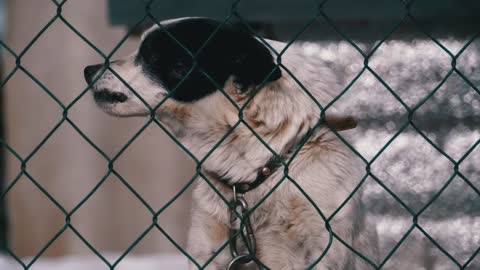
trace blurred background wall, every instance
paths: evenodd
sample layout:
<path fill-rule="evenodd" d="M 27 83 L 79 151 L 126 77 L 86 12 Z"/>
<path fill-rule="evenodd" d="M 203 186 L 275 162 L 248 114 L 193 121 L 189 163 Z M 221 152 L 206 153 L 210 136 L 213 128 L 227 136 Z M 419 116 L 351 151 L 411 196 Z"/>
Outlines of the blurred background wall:
<path fill-rule="evenodd" d="M 88 145 L 65 120 L 28 162 L 25 170 L 69 212 L 100 182 L 107 172 L 108 163 L 95 149 Z M 115 168 L 154 209 L 158 209 L 194 174 L 189 161 L 166 137 L 158 127 L 151 126 L 115 161 Z M 151 223 L 151 215 L 115 176 L 110 175 L 95 194 L 71 218 L 71 224 L 98 250 L 124 251 Z M 87 87 L 83 77 L 83 68 L 88 65 L 105 61 L 63 23 L 58 18 L 21 58 L 21 65 L 50 90 L 66 106 Z M 23 72 L 18 69 L 2 91 L 6 101 L 7 142 L 21 157 L 26 158 L 62 119 L 63 109 Z M 60 230 L 65 222 L 65 215 L 23 174 L 7 196 L 10 219 L 10 233 L 12 248 L 18 256 L 31 256 L 40 251 Z M 142 118 L 119 119 L 108 116 L 95 107 L 91 94 L 87 93 L 68 111 L 68 117 L 100 148 L 112 157 L 124 146 L 147 121 Z M 113 27 L 108 24 L 106 1 L 84 0 L 80 1 L 66 1 L 61 15 L 107 55 L 126 34 L 126 27 Z M 56 6 L 49 0 L 9 0 L 8 5 L 8 24 L 6 42 L 18 55 L 22 51 L 43 26 L 56 15 Z M 160 223 L 169 234 L 183 246 L 185 242 L 188 221 L 189 191 L 159 217 Z M 62 255 L 74 253 L 91 253 L 76 235 L 67 229 L 46 251 L 46 255 Z M 167 252 L 175 250 L 159 232 L 152 232 L 133 252 Z M 7 184 L 11 183 L 20 172 L 20 162 L 9 152 Z M 128 39 L 113 58 L 131 53 L 137 44 L 137 37 Z M 5 74 L 11 72 L 15 66 L 15 59 L 4 50 Z"/>

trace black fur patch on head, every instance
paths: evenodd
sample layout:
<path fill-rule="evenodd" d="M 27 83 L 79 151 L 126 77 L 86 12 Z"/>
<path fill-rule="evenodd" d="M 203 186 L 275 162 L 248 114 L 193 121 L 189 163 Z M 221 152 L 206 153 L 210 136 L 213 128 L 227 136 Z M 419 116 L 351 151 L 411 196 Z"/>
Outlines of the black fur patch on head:
<path fill-rule="evenodd" d="M 251 35 L 230 25 L 224 25 L 208 42 L 198 55 L 195 62 L 190 54 L 168 35 L 168 32 L 195 55 L 219 25 L 218 21 L 202 18 L 191 18 L 181 20 L 163 25 L 167 32 L 161 28 L 155 29 L 147 35 L 140 46 L 136 61 L 152 79 L 163 86 L 169 91 L 175 90 L 172 95 L 174 99 L 185 102 L 194 101 L 206 96 L 216 91 L 218 87 L 223 87 L 226 81 L 230 76 L 234 76 L 235 83 L 245 89 L 252 86 L 261 84 L 276 66 L 269 49 Z M 282 76 L 280 69 L 276 69 L 266 81 L 273 81 L 278 79 Z M 214 82 L 202 73 L 202 68 Z M 180 85 L 180 83 L 187 74 L 189 75 Z M 193 68 L 192 73 L 188 73 Z"/>

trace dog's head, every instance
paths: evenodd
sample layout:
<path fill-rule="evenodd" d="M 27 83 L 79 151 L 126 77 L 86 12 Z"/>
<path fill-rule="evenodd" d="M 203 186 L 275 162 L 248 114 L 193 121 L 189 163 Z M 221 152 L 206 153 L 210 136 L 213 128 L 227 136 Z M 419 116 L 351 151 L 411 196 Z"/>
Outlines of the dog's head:
<path fill-rule="evenodd" d="M 271 154 L 251 132 L 250 127 L 270 145 L 271 149 L 280 152 L 297 137 L 301 136 L 319 119 L 320 111 L 315 102 L 301 90 L 297 82 L 278 67 L 274 55 L 264 43 L 252 35 L 233 26 L 202 18 L 186 18 L 163 22 L 145 32 L 135 53 L 129 57 L 109 63 L 108 67 L 101 65 L 87 66 L 84 72 L 85 78 L 93 90 L 95 101 L 105 112 L 118 116 L 148 115 L 153 114 L 164 124 L 196 155 L 200 157 L 209 152 L 216 143 L 235 127 L 235 129 L 204 165 L 219 170 L 220 174 L 239 180 L 251 178 L 261 164 L 270 159 Z M 281 61 L 284 65 L 304 78 L 304 83 L 319 101 L 326 102 L 331 96 L 328 92 L 336 85 L 336 76 L 321 63 L 305 60 L 304 56 L 296 52 Z M 281 51 L 283 44 L 268 41 L 276 46 Z M 345 120 L 331 122 L 345 125 Z M 245 105 L 241 113 L 237 109 Z M 260 91 L 255 92 L 259 86 L 263 86 Z M 238 122 L 241 116 L 245 122 Z"/>
<path fill-rule="evenodd" d="M 92 84 L 94 80 L 106 67 L 102 65 L 95 65 L 86 67 L 84 72 L 87 82 L 92 85 L 95 101 L 107 112 L 118 116 L 143 115 L 151 113 L 143 102 L 130 88 L 134 90 L 147 103 L 153 107 L 167 95 L 176 102 L 190 103 L 195 102 L 216 92 L 220 88 L 224 88 L 228 79 L 232 81 L 238 89 L 245 91 L 265 81 L 267 83 L 281 78 L 281 71 L 275 68 L 275 64 L 272 55 L 265 45 L 251 35 L 228 24 L 221 26 L 217 21 L 201 18 L 186 18 L 162 22 L 160 26 L 155 26 L 144 33 L 138 50 L 130 57 L 113 62 L 109 64 L 111 70 L 107 70 Z"/>

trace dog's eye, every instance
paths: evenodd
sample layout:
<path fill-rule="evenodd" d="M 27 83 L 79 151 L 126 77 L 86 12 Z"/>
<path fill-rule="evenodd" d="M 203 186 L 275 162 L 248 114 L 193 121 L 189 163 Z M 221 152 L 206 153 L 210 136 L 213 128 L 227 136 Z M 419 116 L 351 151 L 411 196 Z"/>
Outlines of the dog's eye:
<path fill-rule="evenodd" d="M 186 74 L 189 70 L 189 67 L 186 66 L 185 63 L 181 62 L 178 62 L 174 64 L 172 70 L 171 68 L 170 74 L 171 76 L 177 79 L 182 79 Z"/>

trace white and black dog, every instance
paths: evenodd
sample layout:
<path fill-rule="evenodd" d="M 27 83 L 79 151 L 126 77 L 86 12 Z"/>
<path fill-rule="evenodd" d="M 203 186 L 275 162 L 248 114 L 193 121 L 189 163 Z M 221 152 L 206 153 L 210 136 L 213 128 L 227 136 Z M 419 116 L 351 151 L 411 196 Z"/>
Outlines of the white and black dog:
<path fill-rule="evenodd" d="M 110 63 L 110 69 L 101 74 L 103 64 L 85 67 L 85 78 L 91 86 L 96 103 L 107 113 L 118 116 L 148 116 L 152 113 L 143 102 L 154 108 L 168 96 L 153 114 L 191 151 L 201 160 L 228 132 L 226 138 L 202 165 L 203 173 L 227 200 L 244 203 L 247 210 L 261 202 L 251 214 L 242 217 L 248 226 L 233 228 L 236 215 L 206 181 L 198 181 L 194 193 L 191 227 L 188 242 L 188 252 L 201 265 L 208 261 L 207 269 L 305 269 L 355 270 L 372 269 L 370 265 L 339 241 L 338 237 L 373 261 L 377 261 L 377 243 L 375 229 L 366 225 L 359 194 L 355 196 L 327 223 L 312 204 L 314 203 L 327 218 L 342 204 L 360 181 L 364 173 L 360 164 L 351 151 L 331 130 L 342 130 L 352 125 L 351 118 L 326 113 L 325 121 L 317 129 L 312 129 L 322 116 L 315 101 L 303 91 L 298 83 L 285 69 L 277 67 L 278 60 L 263 42 L 243 30 L 227 24 L 219 28 L 220 23 L 206 18 L 184 18 L 162 22 L 144 33 L 138 50 L 129 57 Z M 336 75 L 325 62 L 313 56 L 306 56 L 298 46 L 292 45 L 281 58 L 281 62 L 303 85 L 318 102 L 324 105 L 331 101 L 339 87 Z M 287 162 L 295 151 L 296 156 L 286 169 L 252 132 L 250 128 L 282 158 Z M 268 40 L 269 46 L 280 52 L 286 44 Z M 240 241 L 245 232 L 257 241 Z M 226 247 L 229 239 L 238 244 L 238 250 L 231 251 L 237 246 Z M 232 101 L 240 107 L 245 106 L 241 114 L 243 121 L 239 125 L 240 113 Z M 275 191 L 262 202 L 263 197 L 275 186 Z M 221 247 L 225 247 L 214 259 L 209 260 Z M 289 177 L 276 186 L 287 172 Z M 246 255 L 233 262 L 235 255 Z M 131 91 L 130 87 L 136 91 L 143 101 Z M 295 150 L 300 144 L 304 146 L 297 152 Z M 191 269 L 199 268 L 192 262 Z M 311 201 L 298 188 L 303 189 Z"/>

